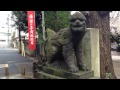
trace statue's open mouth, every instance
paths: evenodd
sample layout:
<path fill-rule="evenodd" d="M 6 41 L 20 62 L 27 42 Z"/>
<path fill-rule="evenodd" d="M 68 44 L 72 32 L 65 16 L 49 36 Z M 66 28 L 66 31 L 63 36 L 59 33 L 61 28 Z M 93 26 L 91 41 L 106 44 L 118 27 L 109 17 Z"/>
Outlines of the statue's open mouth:
<path fill-rule="evenodd" d="M 82 27 L 82 25 L 74 25 L 74 27 Z"/>
<path fill-rule="evenodd" d="M 83 28 L 85 26 L 83 25 L 75 25 L 72 27 L 77 28 Z"/>

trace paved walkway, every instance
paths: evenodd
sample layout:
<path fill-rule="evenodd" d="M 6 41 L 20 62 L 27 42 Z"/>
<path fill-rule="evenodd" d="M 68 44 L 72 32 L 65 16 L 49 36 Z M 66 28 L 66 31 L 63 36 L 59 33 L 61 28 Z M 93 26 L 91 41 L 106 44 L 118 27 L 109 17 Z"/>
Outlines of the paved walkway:
<path fill-rule="evenodd" d="M 116 52 L 117 51 L 112 51 L 112 57 L 114 68 L 115 74 L 118 79 L 120 79 L 120 53 Z"/>
<path fill-rule="evenodd" d="M 22 67 L 26 67 L 25 68 L 26 75 L 31 76 L 32 76 L 32 69 L 33 61 L 30 59 L 26 57 L 22 57 L 20 53 L 19 55 L 17 49 L 9 48 L 0 48 L 0 78 L 4 78 L 5 76 L 5 71 L 6 67 L 5 64 L 9 64 L 8 65 L 9 76 L 17 75 L 21 74 L 21 71 Z M 9 78 L 8 76 L 7 78 Z"/>

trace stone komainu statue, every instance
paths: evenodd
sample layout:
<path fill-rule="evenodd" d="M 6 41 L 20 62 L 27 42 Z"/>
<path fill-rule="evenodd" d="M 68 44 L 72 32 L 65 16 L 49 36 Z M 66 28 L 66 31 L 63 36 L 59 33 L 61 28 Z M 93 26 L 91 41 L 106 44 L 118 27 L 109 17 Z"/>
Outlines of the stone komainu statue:
<path fill-rule="evenodd" d="M 88 71 L 87 70 L 87 69 L 83 63 L 82 59 L 81 42 L 84 35 L 86 31 L 86 21 L 85 23 L 86 19 L 85 17 L 81 12 L 78 12 L 74 13 L 74 14 L 70 16 L 70 27 L 68 28 L 63 29 L 58 32 L 59 33 L 54 33 L 54 35 L 50 38 L 48 35 L 48 40 L 46 45 L 47 47 L 46 46 L 47 56 L 47 64 L 51 64 L 55 62 L 56 60 L 63 61 L 64 61 L 69 71 L 73 73 L 78 72 L 80 70 Z M 76 58 L 76 65 L 73 58 L 73 52 Z"/>

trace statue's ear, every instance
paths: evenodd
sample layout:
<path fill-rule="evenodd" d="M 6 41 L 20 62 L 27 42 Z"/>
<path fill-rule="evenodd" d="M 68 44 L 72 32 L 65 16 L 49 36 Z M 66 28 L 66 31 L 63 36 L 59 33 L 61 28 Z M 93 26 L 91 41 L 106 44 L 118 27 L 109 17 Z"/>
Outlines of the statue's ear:
<path fill-rule="evenodd" d="M 85 11 L 85 16 L 88 17 L 90 16 L 90 12 L 89 11 Z"/>
<path fill-rule="evenodd" d="M 82 12 L 82 13 L 87 19 L 90 15 L 90 12 L 88 11 L 79 11 Z"/>

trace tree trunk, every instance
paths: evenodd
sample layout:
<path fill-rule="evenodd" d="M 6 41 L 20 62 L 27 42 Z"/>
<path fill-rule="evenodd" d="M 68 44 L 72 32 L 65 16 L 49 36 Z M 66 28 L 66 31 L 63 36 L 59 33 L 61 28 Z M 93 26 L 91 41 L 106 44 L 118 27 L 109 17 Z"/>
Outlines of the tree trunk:
<path fill-rule="evenodd" d="M 19 53 L 20 55 L 21 53 L 21 33 L 20 35 L 21 30 L 20 29 L 21 29 L 19 24 Z"/>
<path fill-rule="evenodd" d="M 106 73 L 110 73 L 111 74 L 113 79 L 117 78 L 116 77 L 114 71 L 112 59 L 111 54 L 111 50 L 110 35 L 110 24 L 109 17 L 109 13 L 102 17 L 102 15 L 101 17 L 99 11 L 90 11 L 89 14 L 89 18 L 88 16 L 86 23 L 87 21 L 87 27 L 90 28 L 98 28 L 100 31 L 100 75 L 102 79 L 106 78 Z M 83 13 L 85 12 L 84 10 Z"/>

